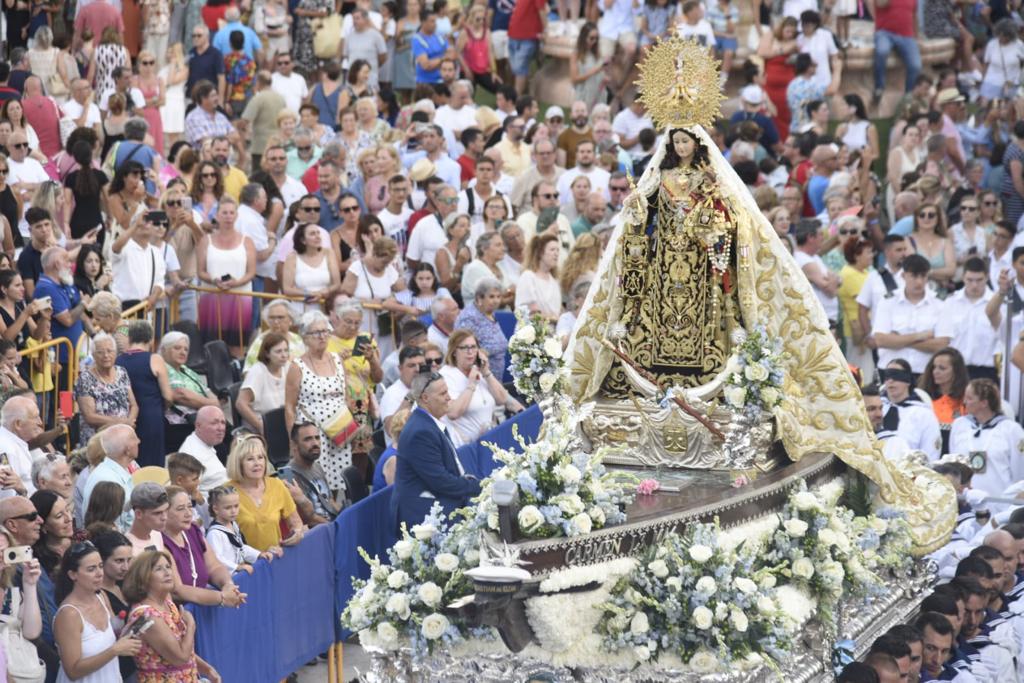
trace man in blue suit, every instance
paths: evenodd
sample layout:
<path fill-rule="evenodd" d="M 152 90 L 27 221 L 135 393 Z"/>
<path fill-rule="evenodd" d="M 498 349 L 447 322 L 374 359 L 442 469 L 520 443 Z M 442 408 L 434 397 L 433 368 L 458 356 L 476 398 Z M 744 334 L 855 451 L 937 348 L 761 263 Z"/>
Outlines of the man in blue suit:
<path fill-rule="evenodd" d="M 450 398 L 444 377 L 437 373 L 422 373 L 415 377 L 412 383 L 411 395 L 417 404 L 401 433 L 398 444 L 397 464 L 391 508 L 398 526 L 404 523 L 409 527 L 421 523 L 435 502 L 441 503 L 445 515 L 468 504 L 470 499 L 480 493 L 480 483 L 472 476 L 466 475 L 457 457 L 456 449 L 441 419 L 447 414 Z"/>

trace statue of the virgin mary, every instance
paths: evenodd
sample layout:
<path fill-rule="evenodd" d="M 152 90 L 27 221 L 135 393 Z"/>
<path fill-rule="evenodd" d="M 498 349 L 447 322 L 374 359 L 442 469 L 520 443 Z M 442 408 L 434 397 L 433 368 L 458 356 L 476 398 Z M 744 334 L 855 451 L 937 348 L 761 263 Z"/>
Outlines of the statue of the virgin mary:
<path fill-rule="evenodd" d="M 717 62 L 698 44 L 674 37 L 655 46 L 640 67 L 640 95 L 657 126 L 664 131 L 655 154 L 627 200 L 569 342 L 566 359 L 571 393 L 576 402 L 612 405 L 633 413 L 658 411 L 659 390 L 674 386 L 692 403 L 709 410 L 722 408 L 718 401 L 733 344 L 756 326 L 763 327 L 770 338 L 782 338 L 785 355 L 784 400 L 772 410 L 775 434 L 793 461 L 811 453 L 832 453 L 874 481 L 882 500 L 904 511 L 912 525 L 917 549 L 925 552 L 944 543 L 955 522 L 956 494 L 944 478 L 925 468 L 901 464 L 900 469 L 884 457 L 866 415 L 861 395 L 829 330 L 828 321 L 808 283 L 743 184 L 704 129 L 713 123 L 722 100 Z M 608 346 L 609 341 L 634 362 L 641 372 L 620 361 Z"/>

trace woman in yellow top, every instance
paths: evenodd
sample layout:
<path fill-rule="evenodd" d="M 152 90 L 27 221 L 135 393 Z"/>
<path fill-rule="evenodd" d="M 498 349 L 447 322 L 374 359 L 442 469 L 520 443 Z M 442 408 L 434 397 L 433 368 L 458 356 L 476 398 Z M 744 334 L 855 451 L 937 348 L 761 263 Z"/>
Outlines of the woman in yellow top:
<path fill-rule="evenodd" d="M 960 352 L 956 348 L 948 347 L 935 353 L 927 364 L 919 380 L 918 387 L 928 393 L 932 400 L 932 409 L 939 423 L 942 437 L 942 454 L 948 453 L 950 432 L 953 420 L 968 413 L 964 405 L 964 398 L 969 379 L 965 361 Z"/>
<path fill-rule="evenodd" d="M 870 266 L 874 259 L 875 251 L 871 242 L 865 239 L 855 223 L 847 223 L 839 226 L 839 232 L 843 247 L 843 252 L 846 263 L 840 271 L 841 284 L 837 292 L 840 304 L 842 319 L 845 355 L 849 363 L 861 369 L 861 376 L 868 378 L 874 376 L 874 365 L 871 348 L 864 343 L 864 336 L 858 323 L 859 315 L 858 305 L 856 300 L 868 276 Z M 847 230 L 853 234 L 846 234 Z"/>
<path fill-rule="evenodd" d="M 268 477 L 269 465 L 265 441 L 259 435 L 251 435 L 236 439 L 229 454 L 226 467 L 232 485 L 238 489 L 240 505 L 237 523 L 248 544 L 263 552 L 274 546 L 294 546 L 301 541 L 306 529 L 301 520 L 289 490 L 283 482 L 276 478 Z M 281 524 L 283 520 L 291 531 L 286 538 L 281 538 Z"/>

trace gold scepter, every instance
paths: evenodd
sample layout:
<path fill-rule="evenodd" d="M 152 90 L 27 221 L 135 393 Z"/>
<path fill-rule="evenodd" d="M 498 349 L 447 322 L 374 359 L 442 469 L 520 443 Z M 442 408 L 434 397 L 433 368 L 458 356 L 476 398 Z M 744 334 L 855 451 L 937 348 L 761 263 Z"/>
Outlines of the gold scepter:
<path fill-rule="evenodd" d="M 698 421 L 710 432 L 721 440 L 725 441 L 725 436 L 720 429 L 693 408 L 680 396 L 674 394 L 670 397 L 684 412 Z M 645 369 L 639 366 L 628 356 L 614 345 L 607 339 L 603 339 L 602 343 L 609 349 L 623 362 L 627 364 L 639 374 L 662 390 L 666 391 L 661 382 L 657 377 Z"/>

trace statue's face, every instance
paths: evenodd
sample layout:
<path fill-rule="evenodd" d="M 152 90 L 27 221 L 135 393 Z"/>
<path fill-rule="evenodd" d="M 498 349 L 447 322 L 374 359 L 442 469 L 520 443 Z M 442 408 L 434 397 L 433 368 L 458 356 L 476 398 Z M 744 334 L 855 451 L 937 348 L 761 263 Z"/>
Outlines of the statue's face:
<path fill-rule="evenodd" d="M 682 159 L 687 161 L 692 159 L 695 153 L 696 147 L 696 143 L 689 135 L 682 131 L 677 131 L 672 136 L 672 144 L 677 155 Z"/>

